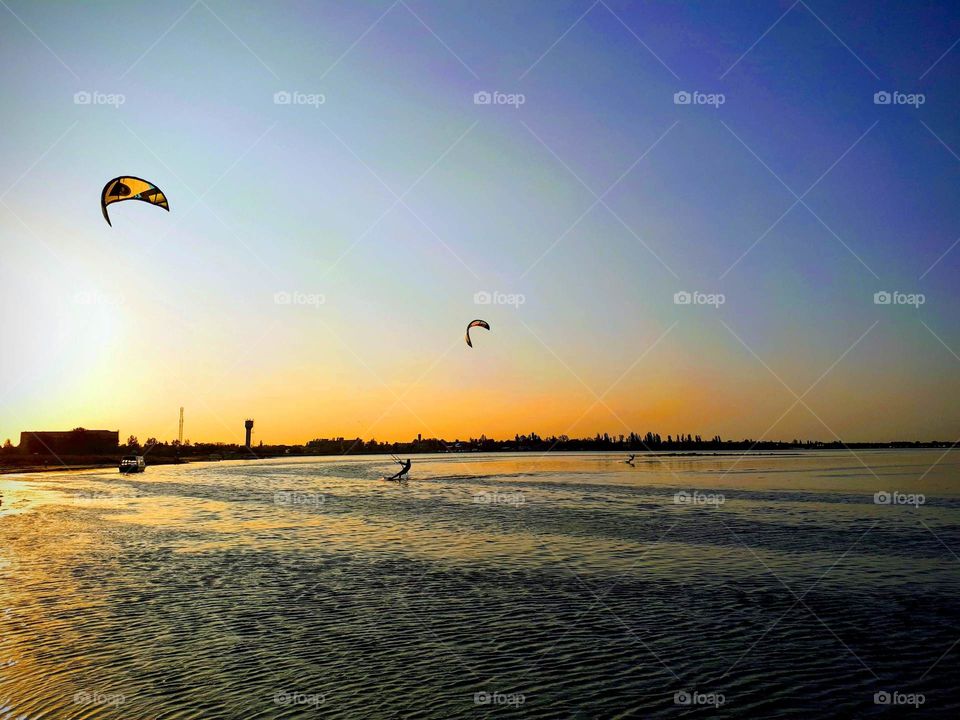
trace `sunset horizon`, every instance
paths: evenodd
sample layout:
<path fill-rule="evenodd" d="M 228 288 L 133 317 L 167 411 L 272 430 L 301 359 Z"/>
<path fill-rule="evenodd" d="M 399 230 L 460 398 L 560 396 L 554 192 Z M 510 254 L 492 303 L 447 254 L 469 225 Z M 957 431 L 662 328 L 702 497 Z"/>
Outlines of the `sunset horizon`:
<path fill-rule="evenodd" d="M 943 189 L 960 178 L 949 135 L 952 87 L 947 37 L 939 52 L 897 59 L 902 73 L 886 73 L 882 43 L 849 52 L 801 5 L 786 13 L 770 43 L 721 42 L 705 57 L 683 54 L 667 24 L 716 22 L 718 9 L 595 8 L 532 25 L 545 41 L 515 37 L 507 15 L 483 16 L 488 29 L 463 35 L 455 11 L 436 8 L 431 22 L 403 3 L 355 11 L 291 33 L 336 33 L 325 42 L 304 42 L 297 63 L 267 28 L 289 21 L 257 14 L 229 22 L 211 5 L 198 3 L 181 9 L 117 7 L 114 19 L 138 30 L 117 37 L 85 10 L 15 15 L 48 30 L 50 53 L 7 12 L 6 51 L 34 61 L 7 89 L 9 103 L 29 107 L 35 121 L 2 138 L 8 177 L 0 219 L 6 235 L 5 294 L 30 311 L 8 317 L 0 371 L 8 381 L 0 437 L 77 422 L 159 437 L 176 425 L 178 406 L 188 406 L 192 436 L 226 437 L 237 417 L 257 416 L 266 442 L 304 441 L 307 434 L 505 434 L 526 426 L 546 433 L 682 429 L 731 437 L 960 438 L 957 309 L 957 205 Z M 112 227 L 101 220 L 98 199 L 103 181 L 124 172 L 156 182 L 170 200 L 168 213 L 135 202 L 112 205 Z M 474 316 L 493 324 L 473 349 L 458 340 Z M 230 56 L 243 81 L 224 82 L 215 61 Z M 631 19 L 662 34 L 648 48 L 634 36 Z M 745 32 L 762 21 L 748 14 L 724 17 Z M 224 106 L 241 108 L 226 125 L 210 122 Z M 408 64 L 383 63 L 382 40 Z M 572 43 L 550 43 L 578 18 Z M 807 57 L 781 51 L 784 42 L 801 43 Z M 172 30 L 152 45 L 151 25 Z M 47 203 L 50 187 L 71 187 Z M 926 174 L 933 192 L 914 181 Z"/>

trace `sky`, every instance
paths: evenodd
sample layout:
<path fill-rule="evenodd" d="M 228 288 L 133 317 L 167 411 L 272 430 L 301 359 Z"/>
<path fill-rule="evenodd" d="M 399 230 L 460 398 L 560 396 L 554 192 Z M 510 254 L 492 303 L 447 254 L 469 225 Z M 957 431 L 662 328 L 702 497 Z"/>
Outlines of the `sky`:
<path fill-rule="evenodd" d="M 451 438 L 643 432 L 741 439 L 954 440 L 960 437 L 960 201 L 960 9 L 943 3 L 825 2 L 430 1 L 312 2 L 4 2 L 0 8 L 0 379 L 0 440 L 30 430 L 88 427 L 172 440 L 183 405 L 187 440 L 242 442 L 244 418 L 256 419 L 254 440 L 272 444 L 338 436 L 407 441 L 418 434 Z M 112 228 L 102 218 L 98 197 L 107 180 L 126 173 L 154 181 L 169 197 L 170 213 L 137 201 L 111 205 Z M 474 330 L 472 350 L 462 337 L 473 318 L 486 319 L 492 330 Z"/>

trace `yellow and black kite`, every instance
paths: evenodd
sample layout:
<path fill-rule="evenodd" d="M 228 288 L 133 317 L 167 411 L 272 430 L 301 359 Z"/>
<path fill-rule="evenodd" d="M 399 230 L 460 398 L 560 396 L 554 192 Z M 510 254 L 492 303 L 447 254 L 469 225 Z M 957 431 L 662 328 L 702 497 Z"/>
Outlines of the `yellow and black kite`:
<path fill-rule="evenodd" d="M 107 210 L 108 205 L 117 202 L 129 200 L 141 200 L 161 207 L 169 211 L 169 205 L 167 199 L 162 191 L 152 183 L 133 176 L 121 176 L 111 180 L 104 186 L 101 197 L 101 203 L 103 215 L 108 224 L 112 226 Z"/>

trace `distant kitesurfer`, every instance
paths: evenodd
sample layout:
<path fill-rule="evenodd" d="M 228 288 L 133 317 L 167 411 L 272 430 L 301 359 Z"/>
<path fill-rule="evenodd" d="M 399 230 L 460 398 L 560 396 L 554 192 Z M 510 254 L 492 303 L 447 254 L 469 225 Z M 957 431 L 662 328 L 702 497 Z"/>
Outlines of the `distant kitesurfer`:
<path fill-rule="evenodd" d="M 409 459 L 402 461 L 397 458 L 393 459 L 401 465 L 401 470 L 394 475 L 386 479 L 391 480 L 402 481 L 407 473 L 408 474 L 412 465 L 412 461 Z"/>

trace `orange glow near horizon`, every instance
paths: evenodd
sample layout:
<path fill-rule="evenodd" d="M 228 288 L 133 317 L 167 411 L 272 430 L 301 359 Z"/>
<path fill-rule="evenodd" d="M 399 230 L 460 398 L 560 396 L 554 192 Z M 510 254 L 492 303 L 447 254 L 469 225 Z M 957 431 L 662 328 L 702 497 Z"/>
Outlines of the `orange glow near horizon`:
<path fill-rule="evenodd" d="M 346 349 L 331 353 L 317 369 L 306 363 L 287 371 L 262 366 L 251 376 L 250 369 L 264 360 L 253 355 L 218 380 L 213 355 L 200 355 L 195 366 L 209 380 L 204 391 L 202 383 L 185 384 L 180 374 L 188 371 L 158 356 L 154 364 L 136 366 L 136 352 L 117 347 L 69 383 L 73 388 L 54 398 L 37 396 L 26 419 L 7 416 L 3 436 L 17 441 L 21 430 L 68 429 L 78 426 L 120 430 L 122 442 L 128 435 L 169 441 L 176 438 L 180 403 L 186 407 L 185 439 L 195 442 L 243 443 L 245 417 L 255 417 L 254 444 L 299 444 L 318 437 L 374 438 L 381 441 L 408 441 L 420 434 L 450 440 L 482 436 L 503 440 L 521 434 L 585 436 L 654 432 L 665 436 L 681 433 L 728 439 L 834 439 L 834 432 L 845 440 L 946 439 L 938 415 L 921 411 L 893 416 L 883 410 L 892 399 L 908 408 L 911 398 L 930 390 L 920 381 L 871 395 L 871 379 L 838 371 L 805 397 L 806 409 L 767 371 L 737 364 L 729 354 L 718 353 L 709 364 L 664 345 L 654 349 L 618 382 L 613 373 L 586 372 L 578 376 L 536 341 L 524 343 L 521 356 L 511 357 L 494 343 L 502 341 L 502 334 L 482 338 L 484 346 L 470 350 L 457 343 L 424 375 L 432 360 L 422 354 L 364 368 Z M 817 377 L 800 367 L 790 375 L 799 395 Z M 111 379 L 129 374 L 136 369 L 136 380 L 116 386 Z M 931 395 L 927 407 L 939 405 Z"/>

